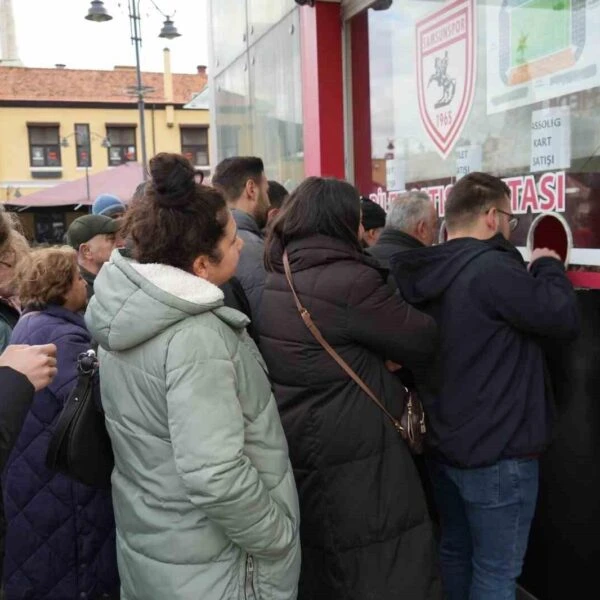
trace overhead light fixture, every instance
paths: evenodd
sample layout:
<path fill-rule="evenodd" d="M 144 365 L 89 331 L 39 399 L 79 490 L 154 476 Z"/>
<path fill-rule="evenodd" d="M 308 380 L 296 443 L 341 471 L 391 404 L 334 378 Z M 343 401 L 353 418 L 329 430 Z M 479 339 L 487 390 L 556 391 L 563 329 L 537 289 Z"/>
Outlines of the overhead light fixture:
<path fill-rule="evenodd" d="M 63 137 L 60 144 L 62 148 L 68 148 L 69 146 L 70 145 L 68 140 L 67 137 Z"/>
<path fill-rule="evenodd" d="M 170 39 L 174 39 L 181 36 L 181 35 L 177 30 L 173 22 L 170 17 L 167 17 L 164 22 L 162 29 L 159 35 L 160 38 Z"/>
<path fill-rule="evenodd" d="M 88 14 L 85 18 L 90 21 L 97 22 L 105 22 L 111 20 L 112 16 L 109 14 L 104 6 L 104 3 L 100 0 L 92 0 L 91 5 L 89 9 Z"/>
<path fill-rule="evenodd" d="M 108 149 L 111 148 L 111 143 L 108 137 L 104 137 L 101 143 L 101 146 Z"/>

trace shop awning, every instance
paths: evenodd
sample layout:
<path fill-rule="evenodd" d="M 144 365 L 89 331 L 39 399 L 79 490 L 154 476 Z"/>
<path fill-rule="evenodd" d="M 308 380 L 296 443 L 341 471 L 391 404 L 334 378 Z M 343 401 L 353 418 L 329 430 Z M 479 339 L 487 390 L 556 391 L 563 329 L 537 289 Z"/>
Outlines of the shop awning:
<path fill-rule="evenodd" d="M 91 205 L 95 198 L 102 193 L 107 193 L 115 195 L 123 201 L 128 202 L 137 187 L 143 180 L 143 173 L 142 166 L 138 163 L 130 162 L 116 167 L 110 168 L 104 171 L 89 175 L 89 198 L 85 176 L 79 179 L 62 183 L 47 189 L 16 199 L 10 199 L 9 206 L 33 208 L 38 207 L 48 207 L 74 205 Z"/>

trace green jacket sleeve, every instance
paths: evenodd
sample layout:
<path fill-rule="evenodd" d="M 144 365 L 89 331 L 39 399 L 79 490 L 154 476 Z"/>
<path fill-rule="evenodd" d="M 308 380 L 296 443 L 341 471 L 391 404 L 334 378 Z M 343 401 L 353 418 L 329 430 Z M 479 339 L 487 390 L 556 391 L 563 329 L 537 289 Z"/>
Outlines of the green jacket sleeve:
<path fill-rule="evenodd" d="M 177 333 L 170 342 L 166 361 L 167 377 L 167 402 L 169 427 L 177 470 L 185 485 L 190 501 L 203 510 L 210 519 L 219 524 L 233 542 L 249 553 L 261 558 L 272 559 L 283 555 L 294 547 L 294 525 L 281 506 L 274 501 L 256 469 L 244 452 L 244 416 L 238 395 L 238 384 L 235 366 L 223 339 L 216 332 L 204 329 L 200 338 L 197 329 L 189 328 Z"/>
<path fill-rule="evenodd" d="M 12 332 L 12 328 L 4 320 L 0 318 L 0 353 L 4 351 L 10 343 Z"/>

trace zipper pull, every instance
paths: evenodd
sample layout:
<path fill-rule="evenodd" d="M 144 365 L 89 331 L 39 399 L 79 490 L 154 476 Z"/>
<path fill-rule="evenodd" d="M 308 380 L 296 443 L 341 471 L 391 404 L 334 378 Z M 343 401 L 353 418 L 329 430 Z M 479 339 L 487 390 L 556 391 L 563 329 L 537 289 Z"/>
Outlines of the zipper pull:
<path fill-rule="evenodd" d="M 244 595 L 245 600 L 256 599 L 256 595 L 254 587 L 254 581 L 253 577 L 254 569 L 254 562 L 252 556 L 248 555 L 246 561 L 246 573 Z"/>

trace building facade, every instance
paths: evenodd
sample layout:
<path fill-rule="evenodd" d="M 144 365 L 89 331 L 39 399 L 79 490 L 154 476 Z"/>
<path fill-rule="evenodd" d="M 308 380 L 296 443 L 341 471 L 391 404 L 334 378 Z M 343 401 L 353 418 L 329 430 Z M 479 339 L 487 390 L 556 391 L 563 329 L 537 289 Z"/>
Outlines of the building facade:
<path fill-rule="evenodd" d="M 558 416 L 553 443 L 542 457 L 539 502 L 521 583 L 528 593 L 519 598 L 549 600 L 585 596 L 597 587 L 594 558 L 600 553 L 600 476 L 596 467 L 600 451 L 597 361 L 600 350 L 598 331 L 600 295 L 600 0 L 278 0 L 210 0 L 212 126 L 216 161 L 235 154 L 253 154 L 264 157 L 268 176 L 292 187 L 308 175 L 344 177 L 385 207 L 404 190 L 427 190 L 443 220 L 445 200 L 457 179 L 472 171 L 488 171 L 504 179 L 511 191 L 512 212 L 520 218 L 513 240 L 527 258 L 532 245 L 555 248 L 567 262 L 582 314 L 582 333 L 576 344 L 548 348 L 548 371 L 551 376 Z"/>
<path fill-rule="evenodd" d="M 555 3 L 551 0 L 506 0 L 502 2 L 406 0 L 283 1 L 268 3 L 258 0 L 211 0 L 211 22 L 215 158 L 251 153 L 264 157 L 268 175 L 292 186 L 308 174 L 331 175 L 348 178 L 365 194 L 386 206 L 401 191 L 418 188 L 428 190 L 443 218 L 445 199 L 455 181 L 469 171 L 484 170 L 505 178 L 512 192 L 513 212 L 521 218 L 514 238 L 525 254 L 530 226 L 538 214 L 551 212 L 564 218 L 571 265 L 596 270 L 600 265 L 600 115 L 599 39 L 595 33 L 600 22 L 600 1 Z"/>
<path fill-rule="evenodd" d="M 10 204 L 11 200 L 63 182 L 83 177 L 129 161 L 141 161 L 141 142 L 137 101 L 135 94 L 136 75 L 134 67 L 116 67 L 111 71 L 71 70 L 59 66 L 55 69 L 22 68 L 0 65 L 0 201 Z M 146 137 L 148 157 L 160 151 L 182 152 L 199 168 L 208 173 L 210 160 L 209 109 L 189 110 L 183 108 L 207 86 L 206 67 L 199 67 L 197 74 L 171 74 L 169 52 L 165 51 L 165 73 L 144 73 Z"/>

